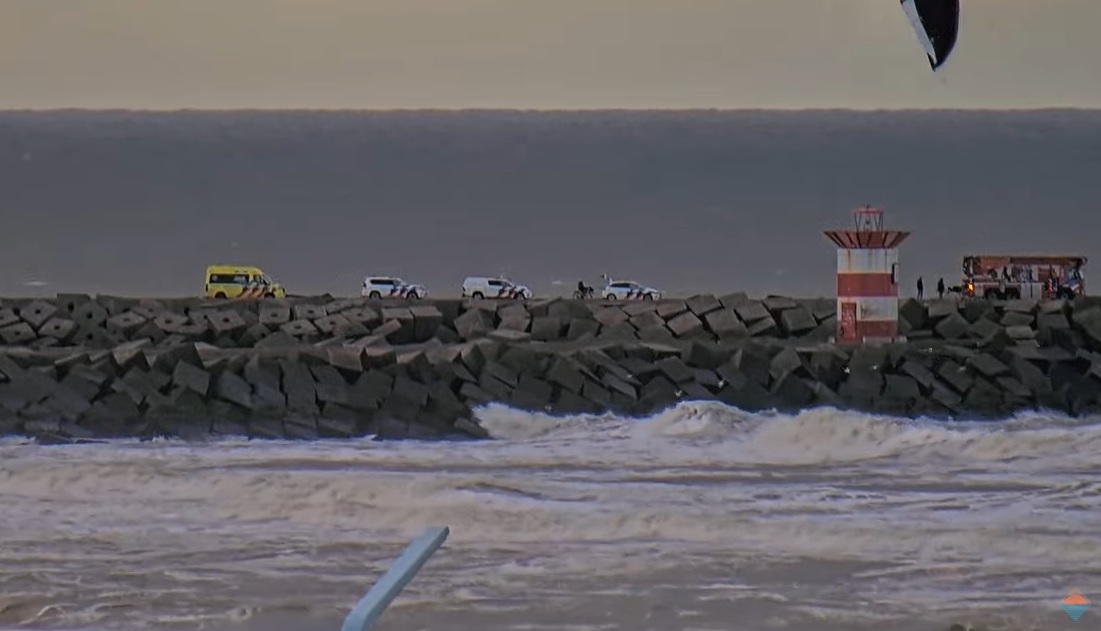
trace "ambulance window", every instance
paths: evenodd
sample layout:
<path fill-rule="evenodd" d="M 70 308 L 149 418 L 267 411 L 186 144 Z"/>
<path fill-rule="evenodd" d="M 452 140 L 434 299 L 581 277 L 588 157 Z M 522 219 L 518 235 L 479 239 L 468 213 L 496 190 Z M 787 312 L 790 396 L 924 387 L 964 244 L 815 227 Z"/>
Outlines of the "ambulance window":
<path fill-rule="evenodd" d="M 210 277 L 209 284 L 238 284 L 243 285 L 248 284 L 248 276 L 240 274 L 211 274 Z"/>

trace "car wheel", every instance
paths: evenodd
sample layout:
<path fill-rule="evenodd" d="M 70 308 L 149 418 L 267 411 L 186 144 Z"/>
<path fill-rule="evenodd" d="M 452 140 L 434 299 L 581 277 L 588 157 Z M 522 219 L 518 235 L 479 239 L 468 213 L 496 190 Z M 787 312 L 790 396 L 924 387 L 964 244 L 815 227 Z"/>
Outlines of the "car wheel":
<path fill-rule="evenodd" d="M 407 299 L 412 300 L 416 300 L 420 297 L 416 291 L 411 291 L 406 295 Z"/>
<path fill-rule="evenodd" d="M 223 292 L 217 292 L 214 297 L 217 299 L 226 299 L 227 295 Z"/>
<path fill-rule="evenodd" d="M 370 291 L 368 298 L 376 300 L 381 299 L 381 295 L 380 292 L 376 291 Z"/>
<path fill-rule="evenodd" d="M 609 301 L 613 301 L 617 299 L 615 295 L 611 293 L 608 293 L 605 297 L 605 299 Z"/>
<path fill-rule="evenodd" d="M 472 296 L 475 299 L 484 299 L 485 296 L 482 292 L 478 291 L 473 293 Z"/>
<path fill-rule="evenodd" d="M 267 299 L 272 299 L 275 297 L 273 293 L 269 292 L 266 292 L 263 297 Z"/>
<path fill-rule="evenodd" d="M 655 299 L 654 298 L 653 294 L 648 293 L 644 295 L 643 299 L 651 301 Z"/>

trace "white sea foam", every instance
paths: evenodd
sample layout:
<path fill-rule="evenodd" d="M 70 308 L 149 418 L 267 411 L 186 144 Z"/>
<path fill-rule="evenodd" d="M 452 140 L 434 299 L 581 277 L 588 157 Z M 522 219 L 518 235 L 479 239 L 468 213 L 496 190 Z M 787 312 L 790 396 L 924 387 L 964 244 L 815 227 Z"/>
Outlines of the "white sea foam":
<path fill-rule="evenodd" d="M 533 602 L 570 608 L 578 625 L 626 624 L 630 616 L 600 620 L 585 616 L 586 603 L 609 607 L 665 589 L 692 628 L 722 628 L 712 608 L 716 599 L 735 609 L 752 600 L 778 620 L 870 620 L 979 606 L 1037 606 L 1056 603 L 1072 586 L 1087 590 L 1099 542 L 1101 424 L 1028 414 L 1001 423 L 942 423 L 902 420 L 823 409 L 792 416 L 750 414 L 713 403 L 686 403 L 648 419 L 632 420 L 609 416 L 557 418 L 492 406 L 478 412 L 496 440 L 476 443 L 224 441 L 200 446 L 168 441 L 45 447 L 8 440 L 0 444 L 0 626 L 130 628 L 270 626 L 296 615 L 336 621 L 405 540 L 427 525 L 450 524 L 453 537 L 395 608 L 395 628 L 421 628 L 431 611 L 485 616 L 482 628 L 537 628 Z M 838 590 L 866 601 L 840 611 Z M 697 607 L 683 601 L 698 586 Z"/>

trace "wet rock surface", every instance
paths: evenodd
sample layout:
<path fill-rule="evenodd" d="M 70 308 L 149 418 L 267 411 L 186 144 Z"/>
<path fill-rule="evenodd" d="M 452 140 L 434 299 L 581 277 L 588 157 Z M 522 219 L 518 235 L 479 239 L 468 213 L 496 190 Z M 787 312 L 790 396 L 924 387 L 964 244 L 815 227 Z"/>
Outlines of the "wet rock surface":
<path fill-rule="evenodd" d="M 485 438 L 471 408 L 493 402 L 553 414 L 605 413 L 646 416 L 683 400 L 717 400 L 749 411 L 830 406 L 890 415 L 942 418 L 1000 418 L 1022 410 L 1042 408 L 1077 416 L 1101 412 L 1101 299 L 1082 297 L 1070 302 L 900 301 L 900 328 L 907 340 L 880 346 L 844 347 L 829 343 L 836 326 L 835 300 L 771 296 L 760 300 L 737 294 L 658 301 L 609 302 L 554 299 L 527 301 L 375 301 L 324 296 L 258 301 L 161 300 L 72 295 L 51 299 L 0 299 L 0 434 L 27 434 L 60 441 L 118 437 L 241 435 L 259 438 L 351 437 L 374 434 L 382 438 Z"/>

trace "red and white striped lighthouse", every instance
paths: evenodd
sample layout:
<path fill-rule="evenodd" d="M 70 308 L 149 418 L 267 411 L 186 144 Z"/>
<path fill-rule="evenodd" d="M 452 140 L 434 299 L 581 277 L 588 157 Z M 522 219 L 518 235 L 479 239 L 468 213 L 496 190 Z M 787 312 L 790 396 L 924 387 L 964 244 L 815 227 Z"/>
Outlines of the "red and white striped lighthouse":
<path fill-rule="evenodd" d="M 855 229 L 831 230 L 824 233 L 838 246 L 837 281 L 837 342 L 860 343 L 866 341 L 889 341 L 898 337 L 898 246 L 909 236 L 909 232 L 883 229 L 883 209 L 868 206 L 853 210 Z"/>

